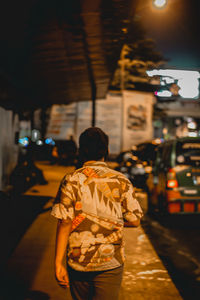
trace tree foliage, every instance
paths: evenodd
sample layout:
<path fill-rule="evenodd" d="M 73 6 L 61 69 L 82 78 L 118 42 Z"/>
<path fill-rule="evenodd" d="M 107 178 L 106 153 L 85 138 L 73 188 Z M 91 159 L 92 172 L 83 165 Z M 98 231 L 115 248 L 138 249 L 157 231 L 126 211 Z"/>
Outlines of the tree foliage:
<path fill-rule="evenodd" d="M 130 28 L 127 32 L 127 37 L 126 42 L 123 46 L 121 51 L 121 55 L 111 83 L 111 88 L 116 89 L 124 88 L 126 89 L 153 90 L 154 88 L 151 83 L 147 74 L 145 71 L 160 67 L 162 65 L 166 62 L 160 52 L 156 50 L 156 44 L 154 40 L 149 38 L 145 38 L 145 33 L 140 22 L 136 21 L 133 21 L 130 26 Z"/>

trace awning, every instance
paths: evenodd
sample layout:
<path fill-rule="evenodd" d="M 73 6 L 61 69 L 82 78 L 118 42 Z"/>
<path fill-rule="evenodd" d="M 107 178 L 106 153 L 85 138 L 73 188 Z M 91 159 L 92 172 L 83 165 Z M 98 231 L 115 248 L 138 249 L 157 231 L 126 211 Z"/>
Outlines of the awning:
<path fill-rule="evenodd" d="M 77 101 L 90 100 L 95 97 L 100 99 L 105 97 L 113 71 L 119 58 L 121 48 L 125 39 L 130 17 L 133 13 L 137 0 L 64 0 L 22 1 L 8 0 L 1 4 L 0 17 L 0 35 L 3 42 L 0 51 L 0 62 L 3 73 L 10 78 L 10 82 L 25 96 L 14 97 L 13 101 L 16 106 L 20 104 L 24 107 L 35 107 L 54 104 L 63 104 Z M 0 105 L 6 101 L 0 96 Z"/>

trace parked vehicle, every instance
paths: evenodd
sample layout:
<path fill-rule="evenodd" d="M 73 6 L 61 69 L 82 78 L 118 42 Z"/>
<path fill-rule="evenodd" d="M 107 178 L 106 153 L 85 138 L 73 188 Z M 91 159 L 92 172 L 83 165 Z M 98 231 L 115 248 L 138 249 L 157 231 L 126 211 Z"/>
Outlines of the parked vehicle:
<path fill-rule="evenodd" d="M 159 139 L 154 139 L 156 140 L 148 141 L 144 142 L 137 145 L 137 152 L 138 158 L 144 162 L 148 162 L 146 163 L 150 166 L 154 163 L 156 156 L 156 150 L 157 146 L 161 143 L 161 140 Z"/>
<path fill-rule="evenodd" d="M 153 173 L 148 177 L 147 183 L 149 194 L 149 208 L 159 210 L 160 213 L 179 214 L 200 214 L 200 138 L 184 137 L 186 138 L 179 138 L 162 143 L 158 146 L 155 164 L 153 168 Z"/>
<path fill-rule="evenodd" d="M 137 145 L 133 147 L 130 151 L 123 152 L 118 156 L 117 160 L 120 166 L 116 169 L 123 173 L 124 173 L 127 178 L 131 181 L 136 188 L 139 188 L 145 191 L 147 190 L 147 187 L 146 182 L 149 175 L 152 171 L 152 164 L 155 159 L 155 150 L 157 146 L 158 142 L 159 141 L 149 141 Z"/>

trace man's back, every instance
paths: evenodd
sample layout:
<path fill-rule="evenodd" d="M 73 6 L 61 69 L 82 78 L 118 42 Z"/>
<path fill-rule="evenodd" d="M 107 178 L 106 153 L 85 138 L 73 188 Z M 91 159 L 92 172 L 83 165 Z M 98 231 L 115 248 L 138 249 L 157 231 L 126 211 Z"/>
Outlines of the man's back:
<path fill-rule="evenodd" d="M 135 214 L 135 212 L 141 216 L 142 214 L 137 201 L 133 202 L 134 194 L 134 190 L 131 184 L 126 177 L 122 174 L 109 168 L 105 162 L 97 161 L 88 161 L 84 166 L 73 173 L 65 177 L 62 183 L 57 197 L 61 203 L 59 203 L 59 209 L 53 211 L 59 217 L 60 212 L 66 213 L 72 220 L 72 231 L 69 239 L 68 264 L 75 269 L 80 271 L 103 270 L 115 268 L 123 264 L 124 260 L 123 249 L 123 214 Z"/>

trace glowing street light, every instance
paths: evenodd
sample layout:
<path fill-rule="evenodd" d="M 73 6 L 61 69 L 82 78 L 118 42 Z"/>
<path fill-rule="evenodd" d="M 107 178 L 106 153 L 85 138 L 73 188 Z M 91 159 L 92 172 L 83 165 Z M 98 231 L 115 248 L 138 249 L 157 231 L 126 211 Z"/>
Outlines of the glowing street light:
<path fill-rule="evenodd" d="M 153 0 L 153 5 L 157 8 L 162 8 L 167 4 L 167 0 Z"/>

